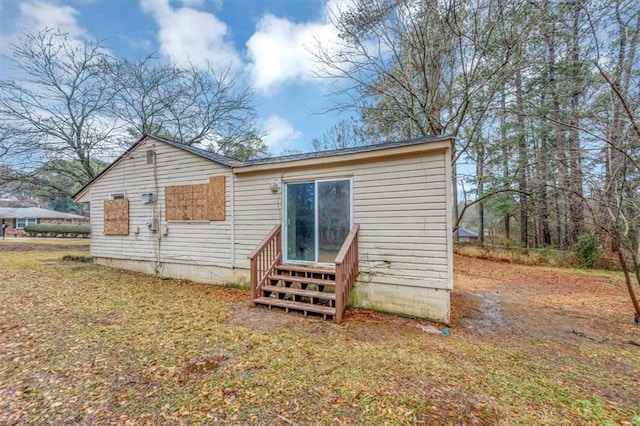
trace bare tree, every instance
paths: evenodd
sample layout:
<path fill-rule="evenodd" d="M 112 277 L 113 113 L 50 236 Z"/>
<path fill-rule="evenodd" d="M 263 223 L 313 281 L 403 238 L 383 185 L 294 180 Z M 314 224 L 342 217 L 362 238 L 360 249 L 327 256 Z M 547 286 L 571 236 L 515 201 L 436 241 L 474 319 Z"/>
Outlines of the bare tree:
<path fill-rule="evenodd" d="M 613 246 L 625 275 L 626 284 L 635 312 L 635 322 L 640 324 L 640 306 L 630 271 L 634 271 L 635 287 L 640 286 L 640 163 L 640 81 L 640 65 L 636 59 L 640 49 L 640 12 L 636 2 L 618 0 L 609 4 L 605 14 L 586 9 L 591 31 L 591 41 L 595 47 L 595 54 L 592 64 L 604 82 L 610 111 L 603 137 L 606 145 L 607 160 L 602 190 L 596 192 L 599 196 L 601 227 L 605 229 L 612 238 Z M 608 45 L 601 41 L 601 32 L 605 26 L 609 31 L 608 37 L 613 41 Z M 609 58 L 617 58 L 613 61 L 603 60 L 603 55 Z"/>
<path fill-rule="evenodd" d="M 79 41 L 55 30 L 47 29 L 36 33 L 25 32 L 12 47 L 11 62 L 15 78 L 0 79 L 0 155 L 13 171 L 11 180 L 25 182 L 25 188 L 47 187 L 53 191 L 47 198 L 60 199 L 54 192 L 61 192 L 68 196 L 103 170 L 107 164 L 132 142 L 132 137 L 147 133 L 156 134 L 191 145 L 199 143 L 216 152 L 246 158 L 266 154 L 266 146 L 255 126 L 256 118 L 251 92 L 240 84 L 237 76 L 229 70 L 215 71 L 210 67 L 203 69 L 192 66 L 181 68 L 154 61 L 152 54 L 141 61 L 131 62 L 114 58 L 99 41 Z"/>
<path fill-rule="evenodd" d="M 363 134 L 363 131 L 354 119 L 346 119 L 338 122 L 325 131 L 321 139 L 314 138 L 312 141 L 312 146 L 314 150 L 319 151 L 348 148 L 358 146 L 365 145 L 369 143 Z"/>
<path fill-rule="evenodd" d="M 0 79 L 0 120 L 10 122 L 15 132 L 21 136 L 23 142 L 29 142 L 30 159 L 35 165 L 49 164 L 53 167 L 60 163 L 51 160 L 77 161 L 78 170 L 73 169 L 73 180 L 82 183 L 94 178 L 101 169 L 100 159 L 112 152 L 115 122 L 108 117 L 114 93 L 109 76 L 104 74 L 105 64 L 113 60 L 100 43 L 90 41 L 78 42 L 61 33 L 48 29 L 36 34 L 24 33 L 12 48 L 12 62 L 19 74 L 19 80 Z M 69 170 L 61 169 L 56 171 L 68 175 Z"/>
<path fill-rule="evenodd" d="M 114 106 L 116 116 L 128 124 L 130 131 L 136 135 L 153 134 L 190 145 L 202 144 L 216 152 L 228 155 L 257 156 L 266 153 L 266 147 L 256 127 L 256 116 L 253 104 L 253 93 L 247 88 L 241 88 L 238 75 L 232 73 L 229 68 L 219 71 L 210 66 L 199 68 L 192 64 L 182 68 L 159 62 L 151 55 L 139 61 L 120 60 L 114 70 L 116 94 Z"/>
<path fill-rule="evenodd" d="M 460 157 L 466 154 L 471 142 L 477 139 L 489 109 L 485 105 L 496 97 L 508 76 L 513 50 L 520 39 L 526 36 L 535 21 L 536 10 L 528 3 L 509 3 L 491 0 L 428 2 L 413 0 L 360 0 L 351 9 L 334 11 L 332 21 L 340 33 L 340 42 L 335 46 L 319 46 L 315 54 L 319 65 L 317 75 L 323 78 L 331 78 L 336 82 L 334 98 L 338 100 L 337 109 L 358 111 L 368 131 L 366 136 L 369 141 L 412 138 L 420 136 L 450 134 L 457 138 L 453 160 L 454 166 Z M 518 22 L 510 17 L 528 15 L 529 21 Z M 474 103 L 474 98 L 481 95 L 486 104 Z M 453 179 L 457 183 L 456 167 L 452 167 Z M 454 221 L 458 221 L 457 202 L 455 204 Z M 457 199 L 457 185 L 454 185 L 454 199 Z"/>

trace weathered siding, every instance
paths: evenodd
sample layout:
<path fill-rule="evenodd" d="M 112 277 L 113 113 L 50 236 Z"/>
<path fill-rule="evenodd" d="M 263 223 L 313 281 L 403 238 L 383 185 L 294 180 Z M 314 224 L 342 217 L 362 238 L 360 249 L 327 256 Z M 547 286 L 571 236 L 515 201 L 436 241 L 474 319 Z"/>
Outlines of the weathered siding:
<path fill-rule="evenodd" d="M 452 287 L 450 233 L 448 218 L 449 177 L 447 170 L 448 159 L 445 151 L 338 166 L 295 170 L 283 168 L 277 171 L 235 175 L 235 244 L 236 266 L 249 268 L 248 256 L 272 227 L 282 221 L 282 195 L 285 183 L 326 178 L 351 178 L 353 182 L 353 209 L 354 223 L 360 224 L 359 240 L 360 274 L 351 302 L 357 306 L 449 321 L 449 292 Z M 282 182 L 282 190 L 275 194 L 270 191 L 270 183 L 274 181 Z"/>
<path fill-rule="evenodd" d="M 353 220 L 361 226 L 359 236 L 360 275 L 350 301 L 351 305 L 402 314 L 449 321 L 449 298 L 452 285 L 452 255 L 450 213 L 450 151 L 444 149 L 392 156 L 382 154 L 376 158 L 347 157 L 340 165 L 331 165 L 333 160 L 301 168 L 294 163 L 284 163 L 279 169 L 246 172 L 239 168 L 234 175 L 230 169 L 167 144 L 147 139 L 94 183 L 90 191 L 92 221 L 92 254 L 102 264 L 170 276 L 216 283 L 244 281 L 248 275 L 249 263 L 248 257 L 273 226 L 282 222 L 283 184 L 326 178 L 351 178 L 353 183 Z M 164 212 L 164 188 L 168 186 L 205 183 L 214 175 L 226 175 L 226 221 L 168 222 L 168 234 L 163 236 Z M 103 236 L 103 201 L 120 192 L 125 192 L 130 204 L 130 234 L 126 236 Z M 142 204 L 141 193 L 155 192 L 158 197 L 156 206 Z M 160 217 L 160 229 L 156 232 L 148 231 L 146 223 L 155 213 Z M 146 164 L 146 150 L 153 147 L 156 152 L 156 166 Z M 282 183 L 282 189 L 274 194 L 269 185 L 275 181 Z"/>
<path fill-rule="evenodd" d="M 190 222 L 166 221 L 164 214 L 165 207 L 164 202 L 165 186 L 208 183 L 210 176 L 226 175 L 227 195 L 233 178 L 230 169 L 169 145 L 147 139 L 91 186 L 92 241 L 91 255 L 98 258 L 121 259 L 152 262 L 162 268 L 164 263 L 171 263 L 229 268 L 231 264 L 231 206 L 227 196 L 225 221 L 196 221 Z M 109 199 L 111 194 L 124 192 L 129 200 L 129 236 L 103 236 L 103 201 Z M 144 192 L 157 194 L 157 204 L 143 204 L 141 196 Z M 147 220 L 154 217 L 154 212 L 160 223 L 159 231 L 153 232 L 147 228 Z M 146 164 L 146 149 L 154 149 L 156 153 L 155 164 Z M 168 235 L 163 235 L 162 224 L 168 225 Z M 216 282 L 216 278 L 212 276 L 210 280 Z"/>

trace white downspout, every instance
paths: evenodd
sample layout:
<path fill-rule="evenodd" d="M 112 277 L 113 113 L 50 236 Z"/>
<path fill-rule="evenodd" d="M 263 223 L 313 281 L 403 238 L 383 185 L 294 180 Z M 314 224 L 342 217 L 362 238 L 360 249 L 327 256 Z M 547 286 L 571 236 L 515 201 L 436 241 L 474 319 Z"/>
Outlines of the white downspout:
<path fill-rule="evenodd" d="M 234 190 L 235 174 L 232 169 L 230 188 L 230 217 L 231 223 L 230 227 L 231 237 L 231 253 L 230 266 L 232 270 L 235 269 L 235 192 Z"/>

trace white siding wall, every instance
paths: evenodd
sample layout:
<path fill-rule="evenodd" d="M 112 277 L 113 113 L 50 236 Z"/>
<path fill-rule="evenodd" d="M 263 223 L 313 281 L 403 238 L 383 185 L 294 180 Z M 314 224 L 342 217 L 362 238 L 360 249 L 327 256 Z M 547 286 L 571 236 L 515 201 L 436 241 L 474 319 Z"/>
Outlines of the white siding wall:
<path fill-rule="evenodd" d="M 322 166 L 300 169 L 283 168 L 275 171 L 232 174 L 230 169 L 163 143 L 147 140 L 91 186 L 92 239 L 91 254 L 104 264 L 153 273 L 157 261 L 161 262 L 158 273 L 169 276 L 188 278 L 215 283 L 241 281 L 248 277 L 249 255 L 272 228 L 282 222 L 282 193 L 286 182 L 307 181 L 322 178 L 351 178 L 353 183 L 354 222 L 361 225 L 359 236 L 360 275 L 351 299 L 351 305 L 384 311 L 449 321 L 449 295 L 452 284 L 451 226 L 447 219 L 450 212 L 449 164 L 448 151 L 439 151 L 336 166 Z M 204 183 L 213 175 L 226 175 L 226 220 L 222 222 L 169 222 L 168 236 L 148 231 L 146 221 L 153 216 L 153 206 L 142 204 L 141 193 L 158 192 L 157 210 L 164 224 L 164 190 L 165 186 Z M 118 192 L 125 192 L 130 204 L 130 234 L 126 236 L 103 236 L 103 201 Z M 145 151 L 152 147 L 156 150 L 157 190 L 152 165 L 147 165 Z M 269 189 L 272 181 L 282 182 L 282 190 L 275 194 Z"/>
<path fill-rule="evenodd" d="M 232 177 L 230 169 L 164 143 L 145 140 L 130 154 L 97 181 L 91 188 L 92 242 L 91 255 L 98 258 L 137 260 L 154 262 L 225 267 L 231 267 L 231 227 L 230 188 Z M 209 183 L 209 176 L 225 175 L 227 188 L 226 221 L 182 222 L 166 222 L 164 215 L 164 190 L 166 186 Z M 126 236 L 103 236 L 103 201 L 109 199 L 111 194 L 125 192 L 129 202 L 130 233 Z M 152 232 L 147 228 L 146 221 L 154 216 L 154 206 L 142 203 L 141 193 L 157 193 L 158 197 L 155 212 L 161 224 L 167 223 L 169 230 L 168 235 L 162 235 L 161 229 L 157 232 Z M 157 184 L 154 178 L 154 165 L 146 164 L 146 150 L 152 148 L 156 150 Z M 134 232 L 139 227 L 139 234 Z"/>
<path fill-rule="evenodd" d="M 249 268 L 247 257 L 272 227 L 282 221 L 282 191 L 286 182 L 343 177 L 353 179 L 354 222 L 361 225 L 359 234 L 360 276 L 351 302 L 355 305 L 385 311 L 433 318 L 449 321 L 449 291 L 452 287 L 450 241 L 448 218 L 448 195 L 447 156 L 444 151 L 352 165 L 292 170 L 282 169 L 275 172 L 236 175 L 235 188 L 235 222 L 236 266 Z M 282 182 L 282 190 L 275 195 L 270 191 L 269 184 L 275 180 Z"/>

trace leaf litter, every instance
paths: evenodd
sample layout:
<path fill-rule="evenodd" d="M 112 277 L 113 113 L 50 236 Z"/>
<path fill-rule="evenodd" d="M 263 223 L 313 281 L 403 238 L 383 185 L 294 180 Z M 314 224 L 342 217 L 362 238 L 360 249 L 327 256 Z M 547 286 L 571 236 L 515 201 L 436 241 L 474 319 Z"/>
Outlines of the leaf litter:
<path fill-rule="evenodd" d="M 72 262 L 52 262 L 64 255 L 78 253 L 76 246 L 50 253 L 41 247 L 31 251 L 4 252 L 0 260 L 0 424 L 82 423 L 121 424 L 441 424 L 570 424 L 603 423 L 632 424 L 639 417 L 640 350 L 627 342 L 638 339 L 638 328 L 630 325 L 622 287 L 606 278 L 456 257 L 456 287 L 452 299 L 451 337 L 423 332 L 423 327 L 444 328 L 440 325 L 349 308 L 344 325 L 272 310 L 249 309 L 247 291 L 158 278 L 86 264 L 75 270 Z M 494 307 L 489 298 L 498 295 L 500 300 Z"/>

